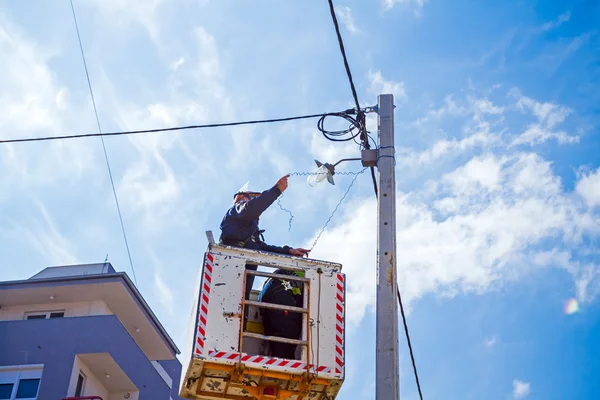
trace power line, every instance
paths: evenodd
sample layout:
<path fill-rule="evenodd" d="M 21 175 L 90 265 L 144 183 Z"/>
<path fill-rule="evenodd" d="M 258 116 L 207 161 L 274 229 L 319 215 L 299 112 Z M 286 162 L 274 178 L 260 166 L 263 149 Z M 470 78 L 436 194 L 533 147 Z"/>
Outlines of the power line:
<path fill-rule="evenodd" d="M 336 32 L 338 42 L 343 59 L 344 64 L 348 78 L 358 114 L 356 118 L 362 126 L 360 133 L 364 148 L 369 150 L 370 146 L 366 130 L 365 117 L 361 110 L 356 90 L 347 58 L 335 11 L 335 8 L 332 0 L 329 0 L 329 6 L 331 15 Z M 377 184 L 375 174 L 374 167 L 370 167 L 372 180 L 374 189 L 375 195 L 378 196 Z"/>
<path fill-rule="evenodd" d="M 351 189 L 359 175 L 360 175 L 368 168 L 364 168 L 364 169 L 357 173 L 352 173 L 355 175 L 353 179 L 345 192 L 332 212 L 332 213 L 324 225 L 314 241 L 312 247 L 311 245 L 310 251 L 312 251 L 316 245 L 321 236 L 324 232 L 330 222 L 338 209 L 342 203 L 349 193 Z"/>
<path fill-rule="evenodd" d="M 291 117 L 279 118 L 260 120 L 254 120 L 234 122 L 206 124 L 181 126 L 163 128 L 140 130 L 99 133 L 74 134 L 68 135 L 54 136 L 31 138 L 21 138 L 0 140 L 0 144 L 9 143 L 30 142 L 37 141 L 60 140 L 80 138 L 97 137 L 113 136 L 130 135 L 146 133 L 153 133 L 174 131 L 198 129 L 224 127 L 281 122 L 296 120 L 315 118 L 319 118 L 329 114 L 341 114 L 339 113 L 321 113 L 319 114 L 314 114 Z"/>
<path fill-rule="evenodd" d="M 358 98 L 351 72 L 347 58 L 343 42 L 334 8 L 333 1 L 329 0 L 330 11 L 335 28 L 340 49 L 342 54 L 345 67 L 351 88 L 353 97 L 356 105 L 357 110 L 360 110 L 360 107 Z"/>
<path fill-rule="evenodd" d="M 420 399 L 423 400 L 423 396 L 422 393 L 414 356 L 411 342 L 404 310 L 400 292 L 400 291 L 397 285 L 397 295 L 404 326 L 405 333 L 407 340 L 408 345 L 412 364 Z"/>
<path fill-rule="evenodd" d="M 285 196 L 283 194 L 278 198 L 277 203 L 281 210 L 288 213 L 290 217 L 288 223 L 288 231 L 291 231 L 292 221 L 294 217 L 293 213 L 288 209 L 284 207 L 281 203 L 281 199 Z M 322 174 L 318 172 L 293 172 L 288 174 L 291 176 L 314 176 Z M 336 172 L 336 175 L 343 175 L 345 176 L 362 174 L 365 170 L 357 172 L 348 171 L 344 171 Z M 354 183 L 352 182 L 351 186 Z"/>
<path fill-rule="evenodd" d="M 103 136 L 99 135 L 101 140 L 106 163 L 113 193 L 122 231 L 129 260 L 132 271 L 135 284 L 137 287 L 137 281 L 134 267 L 124 225 L 116 191 L 106 147 Z M 85 55 L 79 30 L 74 5 L 72 0 L 70 0 L 71 7 L 78 40 L 85 71 L 89 90 L 99 133 L 102 134 L 102 130 L 98 114 L 88 69 L 87 66 Z"/>

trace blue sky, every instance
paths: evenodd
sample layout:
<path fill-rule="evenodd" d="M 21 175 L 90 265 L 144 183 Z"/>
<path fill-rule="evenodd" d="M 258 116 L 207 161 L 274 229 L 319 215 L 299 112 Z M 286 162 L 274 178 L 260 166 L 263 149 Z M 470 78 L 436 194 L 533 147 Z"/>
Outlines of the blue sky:
<path fill-rule="evenodd" d="M 349 59 L 362 105 L 375 105 L 378 93 L 394 93 L 396 102 L 398 250 L 399 283 L 409 310 L 409 324 L 426 399 L 587 399 L 599 397 L 598 373 L 600 269 L 600 143 L 598 126 L 600 113 L 600 5 L 593 1 L 469 2 L 430 0 L 336 1 Z M 287 116 L 344 109 L 353 106 L 326 1 L 285 2 L 82 0 L 75 2 L 102 126 L 107 131 Z M 286 172 L 312 171 L 314 157 L 328 162 L 356 154 L 356 146 L 327 142 L 316 129 L 316 120 L 283 124 L 110 138 L 106 141 L 140 289 L 179 346 L 184 348 L 192 288 L 206 244 L 205 229 L 215 232 L 235 190 L 248 181 L 255 190 L 267 188 Z M 3 259 L 0 280 L 27 278 L 45 266 L 104 261 L 106 254 L 114 267 L 131 275 L 99 138 L 79 140 L 0 146 L 0 253 Z M 0 134 L 2 138 L 96 131 L 96 127 L 68 1 L 3 2 L 0 11 Z M 374 399 L 374 312 L 376 202 L 366 173 L 359 180 L 315 248 L 313 257 L 342 262 L 348 277 L 347 379 L 339 399 Z M 339 175 L 336 186 L 309 187 L 303 178 L 293 177 L 281 203 L 296 216 L 288 233 L 287 214 L 273 206 L 261 220 L 268 242 L 309 246 L 351 180 Z M 401 336 L 401 392 L 404 399 L 417 399 L 405 343 Z M 579 312 L 566 315 L 563 305 L 570 297 L 578 300 Z M 348 163 L 343 169 L 355 172 L 360 167 Z M 376 120 L 369 118 L 369 129 L 376 131 Z"/>

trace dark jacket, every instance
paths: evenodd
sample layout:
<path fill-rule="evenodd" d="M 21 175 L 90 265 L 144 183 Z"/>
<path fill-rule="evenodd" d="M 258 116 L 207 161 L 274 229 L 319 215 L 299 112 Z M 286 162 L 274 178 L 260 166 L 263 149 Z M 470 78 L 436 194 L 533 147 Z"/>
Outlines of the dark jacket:
<path fill-rule="evenodd" d="M 265 244 L 262 238 L 262 232 L 259 228 L 259 217 L 282 193 L 276 185 L 271 188 L 263 192 L 258 196 L 250 200 L 240 201 L 228 210 L 220 225 L 221 233 L 220 239 L 223 244 L 233 246 L 284 254 L 289 254 L 290 246 L 284 246 L 283 247 Z"/>
<path fill-rule="evenodd" d="M 274 295 L 283 290 L 287 290 L 294 299 L 296 307 L 303 307 L 303 283 L 301 282 L 290 280 L 283 280 L 269 278 L 263 285 L 263 287 L 258 297 L 258 301 L 268 303 L 273 302 L 272 299 Z M 301 273 L 289 270 L 281 269 L 276 269 L 273 274 L 297 276 L 304 277 L 304 272 Z"/>

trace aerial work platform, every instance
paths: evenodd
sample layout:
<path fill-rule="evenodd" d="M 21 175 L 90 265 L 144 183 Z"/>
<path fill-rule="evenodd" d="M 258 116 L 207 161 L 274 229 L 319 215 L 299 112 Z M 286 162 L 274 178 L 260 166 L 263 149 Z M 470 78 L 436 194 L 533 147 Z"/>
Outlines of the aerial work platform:
<path fill-rule="evenodd" d="M 191 318 L 180 391 L 180 397 L 201 400 L 225 399 L 246 400 L 260 399 L 311 400 L 328 400 L 336 398 L 345 377 L 345 276 L 341 271 L 341 264 L 232 247 L 210 243 L 204 257 L 203 267 L 197 281 Z M 243 299 L 246 278 L 249 274 L 256 275 L 256 281 L 262 283 L 260 278 L 279 278 L 303 284 L 303 307 L 284 306 L 257 301 L 257 292 L 253 291 L 249 299 Z M 302 313 L 302 335 L 298 340 L 264 335 L 260 308 L 273 308 Z M 297 345 L 295 360 L 271 357 L 269 347 L 271 342 L 283 342 Z M 274 275 L 272 271 L 252 271 L 245 268 L 246 264 L 304 272 L 304 276 Z M 244 331 L 242 315 L 247 307 L 249 320 Z"/>

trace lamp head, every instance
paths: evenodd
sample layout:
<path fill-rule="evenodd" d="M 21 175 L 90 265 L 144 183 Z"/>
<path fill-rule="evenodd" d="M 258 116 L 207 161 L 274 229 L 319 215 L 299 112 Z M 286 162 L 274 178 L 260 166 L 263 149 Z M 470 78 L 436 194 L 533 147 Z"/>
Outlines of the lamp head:
<path fill-rule="evenodd" d="M 333 178 L 333 176 L 335 173 L 335 167 L 328 163 L 322 163 L 318 160 L 314 160 L 318 168 L 317 169 L 314 175 L 310 175 L 308 179 L 309 186 L 315 186 L 326 179 L 330 184 L 335 185 Z"/>

